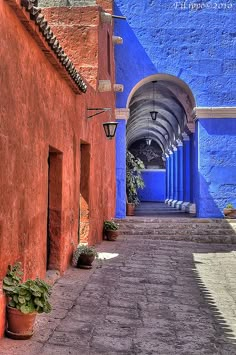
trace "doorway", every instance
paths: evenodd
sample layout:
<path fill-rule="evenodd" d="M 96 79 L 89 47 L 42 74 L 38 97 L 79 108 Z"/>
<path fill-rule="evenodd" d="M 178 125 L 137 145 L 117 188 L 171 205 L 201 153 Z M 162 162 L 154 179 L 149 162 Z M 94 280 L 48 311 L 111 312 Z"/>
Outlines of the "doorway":
<path fill-rule="evenodd" d="M 85 143 L 81 143 L 80 148 L 80 191 L 79 210 L 79 214 L 78 237 L 78 243 L 88 243 L 89 237 L 89 188 L 90 166 L 90 145 Z"/>
<path fill-rule="evenodd" d="M 46 246 L 47 250 L 46 255 L 46 266 L 47 270 L 60 269 L 61 247 L 61 238 L 62 230 L 61 226 L 62 218 L 62 172 L 63 154 L 59 151 L 54 148 L 49 147 L 48 162 L 48 193 L 47 216 L 47 244 Z"/>

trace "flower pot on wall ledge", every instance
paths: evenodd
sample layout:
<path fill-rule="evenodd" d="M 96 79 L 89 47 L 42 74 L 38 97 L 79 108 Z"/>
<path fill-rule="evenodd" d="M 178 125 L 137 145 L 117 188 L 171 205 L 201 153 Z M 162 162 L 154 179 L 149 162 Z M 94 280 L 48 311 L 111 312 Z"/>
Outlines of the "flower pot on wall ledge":
<path fill-rule="evenodd" d="M 235 219 L 236 217 L 236 209 L 234 208 L 224 208 L 223 212 L 225 217 L 226 218 L 231 219 Z"/>
<path fill-rule="evenodd" d="M 129 216 L 134 216 L 135 210 L 135 204 L 133 203 L 127 203 L 126 206 L 126 215 Z"/>

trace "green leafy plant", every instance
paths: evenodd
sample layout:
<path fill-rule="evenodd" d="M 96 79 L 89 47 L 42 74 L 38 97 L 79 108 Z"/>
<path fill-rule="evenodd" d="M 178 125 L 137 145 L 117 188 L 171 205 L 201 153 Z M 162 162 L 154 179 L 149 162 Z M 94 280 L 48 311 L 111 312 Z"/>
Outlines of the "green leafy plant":
<path fill-rule="evenodd" d="M 104 230 L 106 231 L 111 230 L 115 231 L 119 229 L 119 224 L 112 220 L 107 220 L 105 221 L 104 222 Z"/>
<path fill-rule="evenodd" d="M 82 254 L 86 255 L 98 257 L 98 254 L 94 246 L 89 246 L 81 244 L 80 246 L 79 244 L 73 254 L 72 264 L 75 265 L 76 265 L 81 254 L 82 256 Z"/>
<path fill-rule="evenodd" d="M 144 164 L 141 159 L 137 158 L 135 158 L 133 154 L 131 152 L 127 151 L 126 156 L 126 191 L 127 199 L 128 203 L 132 203 L 136 205 L 138 205 L 140 201 L 139 202 L 138 193 L 138 189 L 143 189 L 145 186 L 141 173 L 141 170 L 145 168 Z"/>
<path fill-rule="evenodd" d="M 12 266 L 9 264 L 7 273 L 3 280 L 3 289 L 9 299 L 8 305 L 13 308 L 15 308 L 26 314 L 35 312 L 40 313 L 49 313 L 51 310 L 51 306 L 48 300 L 50 296 L 51 292 L 51 286 L 42 280 L 38 278 L 34 280 L 30 279 L 22 283 L 22 277 L 21 265 L 19 262 Z"/>
<path fill-rule="evenodd" d="M 228 203 L 226 206 L 227 209 L 234 209 L 234 207 L 232 203 Z"/>

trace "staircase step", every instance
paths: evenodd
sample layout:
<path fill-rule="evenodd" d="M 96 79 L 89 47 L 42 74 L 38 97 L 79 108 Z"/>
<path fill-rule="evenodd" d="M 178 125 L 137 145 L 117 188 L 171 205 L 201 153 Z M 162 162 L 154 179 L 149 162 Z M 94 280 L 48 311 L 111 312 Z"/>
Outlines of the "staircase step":
<path fill-rule="evenodd" d="M 132 239 L 141 241 L 150 240 L 181 241 L 193 242 L 197 243 L 222 244 L 236 244 L 236 235 L 232 236 L 218 235 L 213 236 L 209 235 L 205 236 L 197 235 L 162 235 L 145 235 L 147 234 L 140 235 L 136 235 L 132 234 L 134 235 L 124 235 L 124 238 L 127 239 L 131 240 Z"/>
<path fill-rule="evenodd" d="M 134 238 L 141 240 L 162 240 L 187 241 L 205 243 L 236 244 L 236 220 L 214 219 L 181 218 L 166 218 L 153 217 L 129 217 L 124 220 L 115 220 L 120 224 L 119 232 L 123 237 Z"/>
<path fill-rule="evenodd" d="M 209 230 L 201 229 L 196 229 L 186 228 L 182 230 L 176 229 L 166 229 L 162 227 L 163 228 L 155 229 L 144 229 L 146 228 L 141 229 L 137 228 L 133 229 L 122 229 L 122 228 L 119 230 L 120 234 L 124 235 L 125 234 L 133 234 L 140 235 L 144 234 L 149 235 L 159 235 L 163 234 L 174 235 L 178 234 L 187 235 L 191 234 L 200 235 L 213 235 L 211 236 L 223 234 L 224 235 L 232 235 L 232 236 L 236 235 L 235 231 L 228 229 L 224 230 L 220 229 Z"/>

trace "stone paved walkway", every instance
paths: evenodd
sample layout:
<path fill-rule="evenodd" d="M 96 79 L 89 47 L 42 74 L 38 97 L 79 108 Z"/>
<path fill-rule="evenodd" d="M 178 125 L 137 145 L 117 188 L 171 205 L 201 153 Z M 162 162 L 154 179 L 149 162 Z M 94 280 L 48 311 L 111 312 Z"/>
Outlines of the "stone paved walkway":
<path fill-rule="evenodd" d="M 199 244 L 188 242 L 146 240 L 139 236 L 124 237 L 115 242 L 104 241 L 99 247 L 100 252 L 107 252 L 99 255 L 110 259 L 97 262 L 93 270 L 70 269 L 54 286 L 53 298 L 54 310 L 50 315 L 40 317 L 35 334 L 30 341 L 15 341 L 5 338 L 0 341 L 0 354 L 9 355 L 57 355 L 110 355 L 117 354 L 198 355 L 236 355 L 236 263 L 236 246 Z"/>

